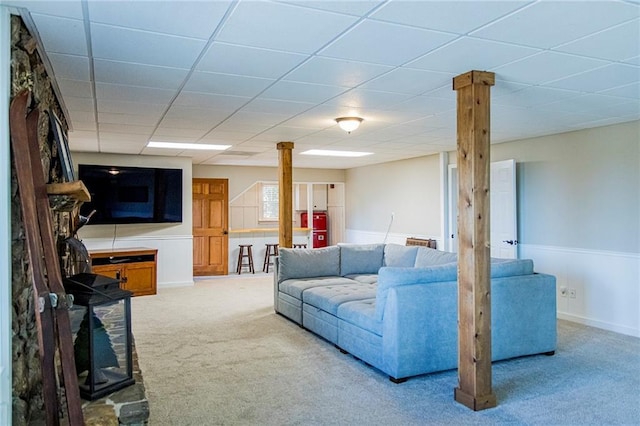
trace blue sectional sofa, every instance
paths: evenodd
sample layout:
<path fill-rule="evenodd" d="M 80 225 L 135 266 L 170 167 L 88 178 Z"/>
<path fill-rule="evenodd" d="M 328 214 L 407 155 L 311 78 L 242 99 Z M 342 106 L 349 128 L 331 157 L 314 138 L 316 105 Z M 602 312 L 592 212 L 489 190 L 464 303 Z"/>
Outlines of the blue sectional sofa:
<path fill-rule="evenodd" d="M 457 259 L 455 254 L 422 247 L 410 247 L 393 244 L 370 244 L 366 245 L 341 245 L 318 249 L 280 249 L 274 272 L 274 303 L 275 311 L 334 344 L 343 351 L 351 354 L 390 376 L 392 381 L 399 382 L 411 376 L 457 368 Z M 553 354 L 556 348 L 556 302 L 555 277 L 534 272 L 532 260 L 491 259 L 492 355 L 493 361 L 534 354 Z"/>

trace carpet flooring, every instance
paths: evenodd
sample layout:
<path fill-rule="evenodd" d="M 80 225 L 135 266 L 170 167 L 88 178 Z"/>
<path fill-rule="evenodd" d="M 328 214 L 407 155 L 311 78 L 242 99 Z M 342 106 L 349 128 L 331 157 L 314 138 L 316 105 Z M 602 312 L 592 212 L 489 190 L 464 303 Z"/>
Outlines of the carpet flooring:
<path fill-rule="evenodd" d="M 493 363 L 493 389 L 498 401 L 497 407 L 475 413 L 453 400 L 453 390 L 458 384 L 456 370 L 415 377 L 402 384 L 392 384 L 385 375 L 349 355 L 342 354 L 334 346 L 273 312 L 272 276 L 255 274 L 198 280 L 193 287 L 160 289 L 157 295 L 134 298 L 132 302 L 133 331 L 150 404 L 150 425 L 383 425 L 468 424 L 569 425 L 640 424 L 640 339 L 563 321 L 558 322 L 559 340 L 556 356 L 534 356 Z"/>

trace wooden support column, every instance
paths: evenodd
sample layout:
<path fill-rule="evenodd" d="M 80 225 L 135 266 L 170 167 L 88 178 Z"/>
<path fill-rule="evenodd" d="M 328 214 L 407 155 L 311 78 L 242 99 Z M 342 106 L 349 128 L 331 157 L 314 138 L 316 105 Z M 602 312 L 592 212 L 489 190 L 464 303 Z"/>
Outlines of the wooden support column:
<path fill-rule="evenodd" d="M 453 78 L 453 88 L 457 93 L 457 164 L 459 176 L 458 182 L 458 232 L 459 236 L 458 257 L 458 364 L 459 385 L 453 393 L 456 401 L 476 411 L 495 407 L 497 402 L 492 390 L 491 340 L 490 247 L 490 87 L 494 85 L 494 73 L 477 71 L 471 71 Z"/>
<path fill-rule="evenodd" d="M 292 158 L 292 151 L 294 147 L 294 142 L 281 142 L 276 145 L 279 152 L 279 246 L 282 248 L 291 248 L 293 239 L 293 201 Z"/>

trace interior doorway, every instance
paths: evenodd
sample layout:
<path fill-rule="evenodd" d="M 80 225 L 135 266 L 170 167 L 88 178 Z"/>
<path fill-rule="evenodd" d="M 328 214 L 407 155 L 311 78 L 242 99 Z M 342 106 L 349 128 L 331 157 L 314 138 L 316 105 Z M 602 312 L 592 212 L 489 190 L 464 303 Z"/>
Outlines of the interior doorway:
<path fill-rule="evenodd" d="M 197 178 L 192 181 L 193 236 L 193 276 L 224 275 L 228 275 L 228 179 L 205 179 Z"/>
<path fill-rule="evenodd" d="M 490 178 L 490 210 L 491 222 L 490 226 L 491 238 L 491 257 L 508 258 L 517 258 L 517 231 L 516 164 L 515 160 L 511 159 L 491 163 Z M 449 250 L 456 253 L 458 246 L 457 229 L 458 199 L 458 176 L 457 165 L 451 164 L 448 169 L 449 233 Z"/>

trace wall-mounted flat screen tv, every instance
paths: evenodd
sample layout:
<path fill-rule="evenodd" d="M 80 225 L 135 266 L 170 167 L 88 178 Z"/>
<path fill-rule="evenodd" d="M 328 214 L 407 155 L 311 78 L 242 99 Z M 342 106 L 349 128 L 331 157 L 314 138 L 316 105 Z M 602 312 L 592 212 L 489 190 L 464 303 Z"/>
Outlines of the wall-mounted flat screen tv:
<path fill-rule="evenodd" d="M 182 169 L 154 168 L 79 164 L 78 177 L 84 183 L 91 195 L 91 202 L 84 203 L 81 207 L 80 214 L 86 216 L 95 211 L 88 224 L 166 223 L 175 223 L 182 222 Z"/>

